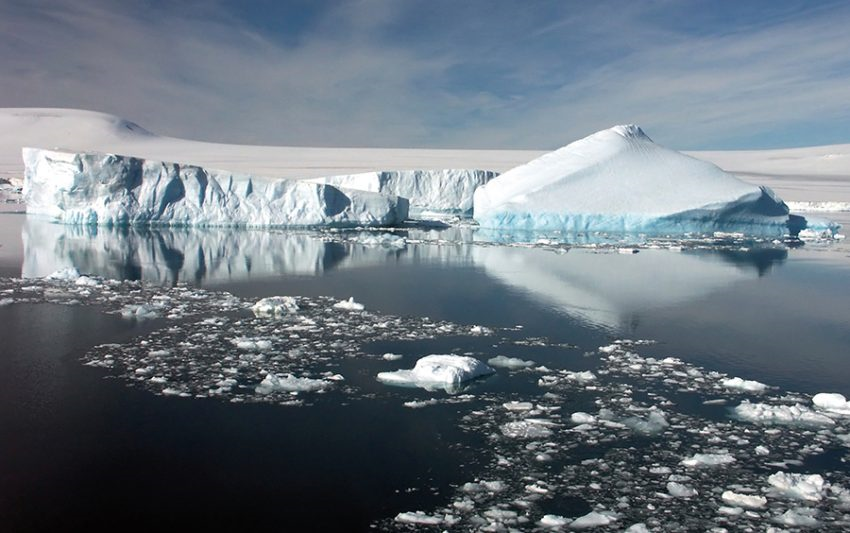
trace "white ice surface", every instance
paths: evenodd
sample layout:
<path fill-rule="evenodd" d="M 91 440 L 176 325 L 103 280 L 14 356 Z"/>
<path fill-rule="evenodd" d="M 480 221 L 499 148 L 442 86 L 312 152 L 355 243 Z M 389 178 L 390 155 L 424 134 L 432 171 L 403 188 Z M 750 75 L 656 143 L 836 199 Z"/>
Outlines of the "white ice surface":
<path fill-rule="evenodd" d="M 263 298 L 253 305 L 251 309 L 256 316 L 277 316 L 290 314 L 298 311 L 298 307 L 296 298 L 289 296 L 276 296 Z"/>
<path fill-rule="evenodd" d="M 773 474 L 768 477 L 768 482 L 773 492 L 788 498 L 810 501 L 820 501 L 824 495 L 828 485 L 824 479 L 820 474 L 812 474 L 788 473 L 779 471 Z"/>
<path fill-rule="evenodd" d="M 600 231 L 671 233 L 733 231 L 780 236 L 788 232 L 788 209 L 771 191 L 746 183 L 711 164 L 656 145 L 637 126 L 627 125 L 601 131 L 508 171 L 476 190 L 474 201 L 474 217 L 482 227 L 500 229 L 573 232 Z"/>
<path fill-rule="evenodd" d="M 418 387 L 430 390 L 442 389 L 451 392 L 458 390 L 462 383 L 494 373 L 493 369 L 484 363 L 472 357 L 453 355 L 433 354 L 421 358 L 417 361 L 413 369 L 378 373 L 377 380 L 390 385 Z"/>
<path fill-rule="evenodd" d="M 213 226 L 381 226 L 398 224 L 407 217 L 407 199 L 364 191 L 342 190 L 333 186 L 284 179 L 279 180 L 171 162 L 92 152 L 78 153 L 24 148 L 23 155 L 26 167 L 24 193 L 28 213 L 43 215 L 67 224 Z"/>

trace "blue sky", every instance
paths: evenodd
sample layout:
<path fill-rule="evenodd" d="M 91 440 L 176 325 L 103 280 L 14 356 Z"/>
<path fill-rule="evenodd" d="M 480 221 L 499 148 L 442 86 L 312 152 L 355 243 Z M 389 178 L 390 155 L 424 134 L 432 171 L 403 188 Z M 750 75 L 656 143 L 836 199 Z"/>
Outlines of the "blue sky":
<path fill-rule="evenodd" d="M 739 149 L 850 143 L 850 2 L 775 1 L 526 1 L 361 0 L 330 2 L 306 1 L 192 1 L 3 0 L 0 7 L 0 106 L 76 107 L 113 113 L 135 121 L 157 133 L 213 141 L 294 145 L 551 149 L 617 123 L 637 123 L 658 142 L 677 149 Z"/>

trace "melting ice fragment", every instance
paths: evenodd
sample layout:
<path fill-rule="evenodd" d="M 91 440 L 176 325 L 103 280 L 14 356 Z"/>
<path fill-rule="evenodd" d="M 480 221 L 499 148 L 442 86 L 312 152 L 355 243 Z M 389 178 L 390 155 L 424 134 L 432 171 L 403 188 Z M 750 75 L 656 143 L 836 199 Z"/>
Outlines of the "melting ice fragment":
<path fill-rule="evenodd" d="M 281 375 L 268 374 L 254 390 L 260 394 L 269 394 L 273 392 L 313 392 L 325 390 L 332 385 L 331 381 L 323 379 L 316 379 L 301 377 L 297 377 L 291 374 Z"/>
<path fill-rule="evenodd" d="M 601 231 L 660 234 L 710 234 L 719 231 L 776 236 L 797 233 L 807 225 L 804 218 L 789 214 L 788 207 L 768 189 L 749 184 L 711 164 L 657 145 L 636 125 L 624 125 L 601 131 L 508 171 L 478 188 L 474 196 L 474 219 L 484 228 L 512 230 L 576 232 Z"/>
<path fill-rule="evenodd" d="M 255 304 L 251 308 L 254 314 L 259 317 L 264 316 L 279 316 L 293 313 L 297 313 L 299 309 L 296 298 L 289 296 L 274 296 L 261 299 Z"/>
<path fill-rule="evenodd" d="M 412 370 L 401 370 L 390 372 L 382 372 L 377 375 L 377 379 L 386 384 L 399 386 L 418 387 L 428 390 L 442 389 L 450 393 L 459 391 L 463 383 L 481 377 L 493 374 L 494 370 L 486 364 L 472 357 L 455 355 L 433 354 L 419 359 Z"/>
<path fill-rule="evenodd" d="M 353 297 L 351 297 L 347 300 L 343 300 L 338 302 L 333 305 L 334 308 L 339 309 L 351 311 L 362 311 L 366 307 L 362 304 L 355 301 Z"/>
<path fill-rule="evenodd" d="M 837 393 L 817 393 L 812 399 L 813 404 L 819 408 L 834 413 L 844 415 L 850 415 L 850 404 L 844 395 Z"/>

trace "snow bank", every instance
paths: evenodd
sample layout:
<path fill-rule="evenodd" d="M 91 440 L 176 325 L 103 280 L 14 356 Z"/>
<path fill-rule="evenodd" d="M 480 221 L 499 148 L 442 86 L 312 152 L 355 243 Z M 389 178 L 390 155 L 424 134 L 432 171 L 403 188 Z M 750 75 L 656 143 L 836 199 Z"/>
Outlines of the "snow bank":
<path fill-rule="evenodd" d="M 23 154 L 26 167 L 24 193 L 28 212 L 45 215 L 68 224 L 202 226 L 380 226 L 398 224 L 406 218 L 408 203 L 404 198 L 362 191 L 343 191 L 333 186 L 290 180 L 276 180 L 187 165 L 103 153 L 71 153 L 25 148 Z"/>
<path fill-rule="evenodd" d="M 576 232 L 599 231 L 636 232 L 658 234 L 709 233 L 720 231 L 732 231 L 763 235 L 795 234 L 805 226 L 805 218 L 790 215 L 787 206 L 768 189 L 748 184 L 710 164 L 654 144 L 638 126 L 628 125 L 601 131 L 504 173 L 478 189 L 474 197 L 474 217 L 483 228 Z"/>
<path fill-rule="evenodd" d="M 492 171 L 468 169 L 448 169 L 444 170 L 417 170 L 373 172 L 311 179 L 310 182 L 331 185 L 338 187 L 403 197 L 409 200 L 411 214 L 416 216 L 425 213 L 471 215 L 473 208 L 473 196 L 476 189 L 496 177 L 497 173 Z"/>
<path fill-rule="evenodd" d="M 461 383 L 494 373 L 493 369 L 484 363 L 474 358 L 465 356 L 433 354 L 419 359 L 412 370 L 401 370 L 390 372 L 382 372 L 377 375 L 378 380 L 391 385 L 420 387 L 430 390 L 441 388 L 449 392 L 458 390 Z"/>

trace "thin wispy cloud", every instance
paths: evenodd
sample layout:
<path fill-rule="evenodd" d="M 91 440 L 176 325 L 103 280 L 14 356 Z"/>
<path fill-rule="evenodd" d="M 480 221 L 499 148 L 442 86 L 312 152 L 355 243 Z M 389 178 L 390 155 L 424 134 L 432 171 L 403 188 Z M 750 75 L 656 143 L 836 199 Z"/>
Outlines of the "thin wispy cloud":
<path fill-rule="evenodd" d="M 423 146 L 551 148 L 615 123 L 638 122 L 658 141 L 679 148 L 740 148 L 850 141 L 850 132 L 842 131 L 850 116 L 850 62 L 845 50 L 850 49 L 850 9 L 843 4 L 771 3 L 733 7 L 714 2 L 604 2 L 589 6 L 584 2 L 408 2 L 362 1 L 292 4 L 173 3 L 157 0 L 141 5 L 100 1 L 79 2 L 71 6 L 57 1 L 9 1 L 0 8 L 0 106 L 82 107 L 128 117 L 159 133 L 214 141 L 335 146 Z"/>

